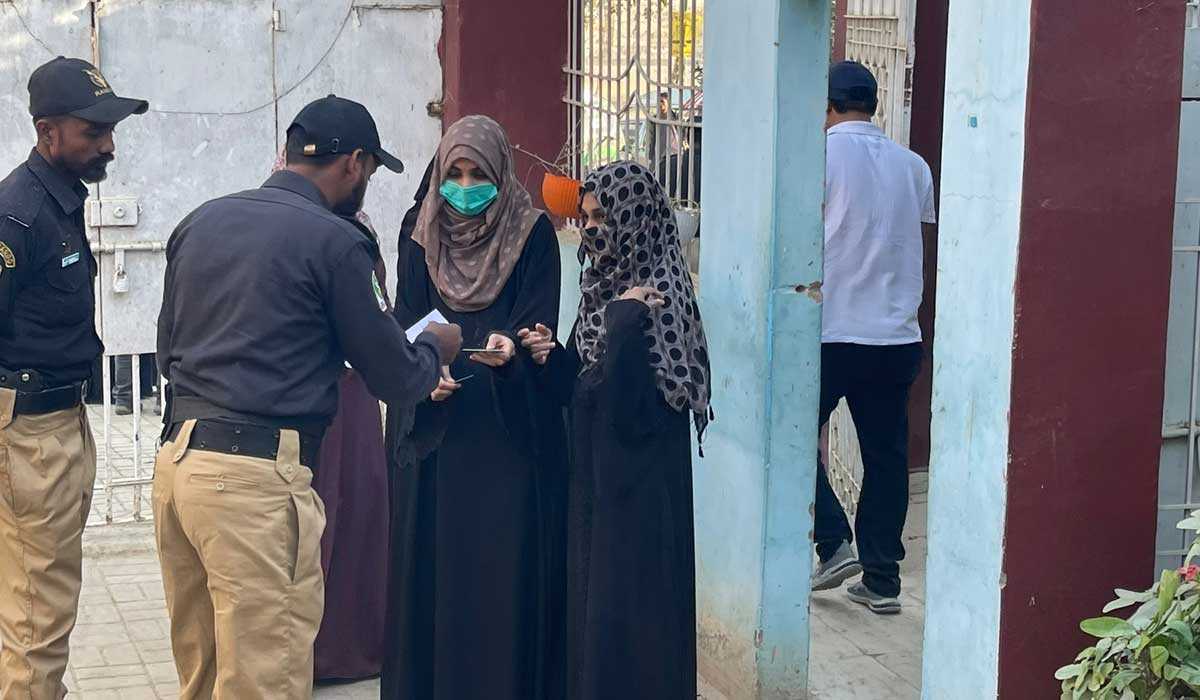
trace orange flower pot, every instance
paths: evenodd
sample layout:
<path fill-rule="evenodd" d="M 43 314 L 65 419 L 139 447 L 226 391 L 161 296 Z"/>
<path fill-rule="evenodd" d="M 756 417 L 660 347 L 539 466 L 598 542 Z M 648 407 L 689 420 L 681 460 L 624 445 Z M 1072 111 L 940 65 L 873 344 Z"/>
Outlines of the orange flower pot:
<path fill-rule="evenodd" d="M 576 219 L 579 215 L 579 204 L 581 181 L 548 172 L 544 177 L 542 187 L 542 196 L 548 211 L 554 216 L 566 219 Z"/>

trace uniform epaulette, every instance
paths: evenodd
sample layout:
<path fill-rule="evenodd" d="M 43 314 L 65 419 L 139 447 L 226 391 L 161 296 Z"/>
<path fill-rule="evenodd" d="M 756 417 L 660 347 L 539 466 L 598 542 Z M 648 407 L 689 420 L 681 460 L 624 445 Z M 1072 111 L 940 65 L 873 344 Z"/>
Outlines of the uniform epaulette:
<path fill-rule="evenodd" d="M 33 225 L 47 196 L 46 190 L 30 172 L 28 176 L 33 182 L 24 187 L 0 193 L 0 215 L 28 229 Z"/>

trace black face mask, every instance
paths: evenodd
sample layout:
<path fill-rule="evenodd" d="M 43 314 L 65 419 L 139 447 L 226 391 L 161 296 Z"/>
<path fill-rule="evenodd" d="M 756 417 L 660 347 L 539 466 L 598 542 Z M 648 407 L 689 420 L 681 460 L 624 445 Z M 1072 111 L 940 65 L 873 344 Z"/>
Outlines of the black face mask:
<path fill-rule="evenodd" d="M 589 239 L 594 240 L 599 235 L 600 231 L 599 227 L 594 226 L 583 229 L 583 237 L 577 253 L 578 260 L 581 265 L 585 263 L 588 252 L 588 247 L 587 242 Z"/>

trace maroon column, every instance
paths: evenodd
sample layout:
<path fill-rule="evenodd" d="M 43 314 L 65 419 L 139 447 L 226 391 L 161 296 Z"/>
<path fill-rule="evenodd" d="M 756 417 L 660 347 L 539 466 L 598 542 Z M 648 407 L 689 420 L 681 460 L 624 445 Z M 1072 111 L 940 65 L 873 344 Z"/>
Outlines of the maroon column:
<path fill-rule="evenodd" d="M 1000 638 L 1000 697 L 1007 700 L 1059 697 L 1053 669 L 1071 661 L 1086 641 L 1075 623 L 1098 614 L 1115 587 L 1145 587 L 1152 581 L 1163 388 L 1183 52 L 1184 3 L 1102 2 L 1058 3 L 1033 0 L 1024 173 L 1016 290 L 1006 528 Z"/>
<path fill-rule="evenodd" d="M 940 196 L 942 141 L 946 64 L 946 54 L 949 0 L 921 0 L 917 3 L 914 36 L 915 52 L 910 132 L 910 148 L 925 159 L 933 172 L 935 196 Z M 936 306 L 937 230 L 935 225 L 925 237 L 924 295 L 919 317 L 924 342 L 925 360 L 921 373 L 913 386 L 909 409 L 910 427 L 909 463 L 913 468 L 922 469 L 930 464 L 930 434 L 933 356 Z"/>
<path fill-rule="evenodd" d="M 847 0 L 836 0 L 834 7 L 834 16 L 833 43 L 831 57 L 834 62 L 839 62 L 845 60 L 846 52 L 847 30 Z"/>
<path fill-rule="evenodd" d="M 564 92 L 564 68 L 568 47 L 568 0 L 446 0 L 444 7 L 444 28 L 441 48 L 444 76 L 444 122 L 447 126 L 463 116 L 476 113 L 491 116 L 507 129 L 512 144 L 554 163 L 567 138 L 567 108 L 562 99 Z M 517 174 L 539 204 L 543 167 L 525 153 L 516 153 Z"/>

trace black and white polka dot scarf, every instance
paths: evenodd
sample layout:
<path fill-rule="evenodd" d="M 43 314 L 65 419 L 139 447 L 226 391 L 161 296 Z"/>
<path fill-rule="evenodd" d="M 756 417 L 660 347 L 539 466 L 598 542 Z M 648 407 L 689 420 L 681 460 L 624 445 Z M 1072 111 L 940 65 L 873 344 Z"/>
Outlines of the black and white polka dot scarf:
<path fill-rule="evenodd" d="M 601 360 L 606 348 L 604 313 L 607 304 L 635 286 L 657 289 L 665 298 L 664 306 L 651 312 L 652 324 L 646 331 L 658 386 L 669 405 L 680 411 L 691 409 L 701 439 L 711 417 L 710 402 L 711 374 L 706 340 L 690 276 L 684 261 L 672 208 L 666 194 L 648 170 L 633 162 L 617 162 L 593 172 L 584 183 L 584 189 L 595 194 L 606 213 L 606 224 L 583 233 L 580 257 L 588 257 L 592 263 L 581 272 L 581 297 L 575 340 L 585 371 Z"/>

